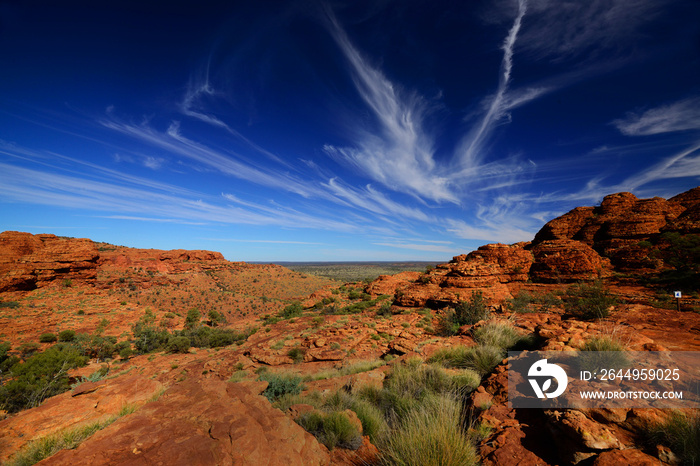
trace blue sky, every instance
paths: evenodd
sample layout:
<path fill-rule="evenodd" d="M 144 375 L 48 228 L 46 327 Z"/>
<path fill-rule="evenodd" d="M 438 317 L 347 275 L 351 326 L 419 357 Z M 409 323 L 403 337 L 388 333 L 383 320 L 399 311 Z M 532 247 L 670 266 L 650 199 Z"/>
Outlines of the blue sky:
<path fill-rule="evenodd" d="M 669 197 L 700 184 L 700 5 L 697 1 L 625 0 L 507 0 L 463 2 L 396 1 L 184 2 L 67 2 L 3 1 L 0 10 L 0 229 L 81 237 L 135 247 L 221 250 L 228 260 L 265 261 L 382 260 L 446 260 L 486 243 L 529 241 L 545 222 L 579 205 L 595 205 L 608 193 L 630 191 L 641 197 Z"/>

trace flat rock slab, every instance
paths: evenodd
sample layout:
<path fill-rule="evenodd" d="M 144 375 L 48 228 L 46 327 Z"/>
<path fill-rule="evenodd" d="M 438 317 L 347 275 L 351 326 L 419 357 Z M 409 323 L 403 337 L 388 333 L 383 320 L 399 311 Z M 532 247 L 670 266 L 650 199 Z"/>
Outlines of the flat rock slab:
<path fill-rule="evenodd" d="M 64 450 L 44 461 L 43 465 L 105 464 L 115 465 L 213 465 L 300 466 L 329 464 L 330 458 L 327 449 L 290 418 L 271 406 L 268 400 L 246 385 L 213 380 L 203 383 L 192 380 L 173 386 L 156 401 L 149 403 L 134 413 L 124 417 L 91 437 L 74 450 Z"/>

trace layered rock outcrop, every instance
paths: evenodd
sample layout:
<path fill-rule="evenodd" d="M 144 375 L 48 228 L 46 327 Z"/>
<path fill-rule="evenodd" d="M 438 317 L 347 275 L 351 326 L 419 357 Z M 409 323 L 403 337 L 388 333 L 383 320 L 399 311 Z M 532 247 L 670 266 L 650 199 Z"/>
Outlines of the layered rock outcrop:
<path fill-rule="evenodd" d="M 30 290 L 40 287 L 57 280 L 87 280 L 94 279 L 97 274 L 97 261 L 99 257 L 99 251 L 93 242 L 88 239 L 63 238 L 48 234 L 34 235 L 27 233 L 8 231 L 0 233 L 0 292 L 22 290 Z"/>
<path fill-rule="evenodd" d="M 59 237 L 51 234 L 33 234 L 21 232 L 5 231 L 0 234 L 0 292 L 13 291 L 28 291 L 55 283 L 90 282 L 95 280 L 100 269 L 139 269 L 156 273 L 179 273 L 191 270 L 199 271 L 219 267 L 225 264 L 230 266 L 237 264 L 226 261 L 221 253 L 201 250 L 171 250 L 139 249 L 113 246 L 109 245 L 105 246 L 87 239 Z"/>
<path fill-rule="evenodd" d="M 655 273 L 664 267 L 663 261 L 650 253 L 649 245 L 655 242 L 663 232 L 700 233 L 700 186 L 667 200 L 657 197 L 641 200 L 631 193 L 625 192 L 608 195 L 598 207 L 578 207 L 544 225 L 532 241 L 510 245 L 488 244 L 468 254 L 454 257 L 450 263 L 440 265 L 408 284 L 404 282 L 395 286 L 396 304 L 411 307 L 426 306 L 439 307 L 455 303 L 469 297 L 473 291 L 479 290 L 491 301 L 500 301 L 512 297 L 509 285 L 530 281 L 545 283 L 568 283 L 607 277 L 616 272 Z M 385 294 L 392 282 L 385 280 L 369 285 L 368 290 L 381 287 Z"/>

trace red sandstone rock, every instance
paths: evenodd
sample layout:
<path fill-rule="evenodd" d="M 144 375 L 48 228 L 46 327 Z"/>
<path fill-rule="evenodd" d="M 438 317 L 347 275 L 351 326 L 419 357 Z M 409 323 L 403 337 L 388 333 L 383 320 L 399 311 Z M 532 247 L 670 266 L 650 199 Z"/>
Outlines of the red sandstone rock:
<path fill-rule="evenodd" d="M 374 296 L 383 295 L 394 295 L 396 292 L 405 288 L 419 278 L 421 274 L 418 272 L 412 272 L 403 272 L 392 275 L 381 275 L 373 281 L 365 288 L 365 292 Z"/>
<path fill-rule="evenodd" d="M 163 387 L 159 382 L 140 376 L 129 376 L 91 384 L 82 384 L 75 390 L 50 398 L 37 408 L 24 411 L 0 422 L 0 461 L 5 462 L 10 454 L 14 454 L 18 449 L 37 436 L 43 437 L 60 431 L 99 420 L 104 420 L 118 413 L 126 404 L 142 405 Z"/>
<path fill-rule="evenodd" d="M 611 267 L 608 259 L 602 257 L 588 245 L 579 241 L 562 239 L 558 240 L 545 241 L 536 245 L 532 249 L 536 261 L 530 269 L 530 276 L 537 281 L 548 282 L 570 282 L 582 280 L 590 280 L 609 275 Z"/>
<path fill-rule="evenodd" d="M 290 418 L 271 406 L 267 399 L 248 390 L 244 385 L 228 383 L 211 378 L 205 383 L 199 383 L 195 380 L 176 385 L 164 393 L 158 401 L 147 404 L 134 413 L 122 418 L 91 437 L 74 450 L 64 450 L 44 461 L 45 465 L 109 464 L 117 465 L 124 464 L 251 465 L 296 465 L 300 466 L 329 464 L 330 458 L 327 449 Z"/>
<path fill-rule="evenodd" d="M 636 449 L 627 449 L 625 450 L 612 450 L 604 452 L 598 455 L 593 463 L 593 466 L 619 466 L 624 465 L 647 466 L 657 466 L 661 464 L 658 459 Z"/>
<path fill-rule="evenodd" d="M 87 239 L 62 238 L 47 234 L 33 235 L 26 233 L 7 231 L 0 233 L 0 292 L 22 290 L 29 290 L 40 287 L 57 280 L 84 280 L 95 279 L 97 272 L 97 261 L 99 253 L 94 243 Z"/>

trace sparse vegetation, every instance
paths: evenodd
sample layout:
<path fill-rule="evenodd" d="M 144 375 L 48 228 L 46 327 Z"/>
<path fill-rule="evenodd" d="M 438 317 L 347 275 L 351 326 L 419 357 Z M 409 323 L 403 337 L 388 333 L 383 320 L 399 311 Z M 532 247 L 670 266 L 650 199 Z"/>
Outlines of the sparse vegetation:
<path fill-rule="evenodd" d="M 271 401 L 274 401 L 283 396 L 288 394 L 295 395 L 300 393 L 304 388 L 302 381 L 302 377 L 297 375 L 284 373 L 276 373 L 262 372 L 259 376 L 259 380 L 268 381 L 268 388 L 261 394 L 266 397 Z"/>
<path fill-rule="evenodd" d="M 53 333 L 44 333 L 40 335 L 39 341 L 42 343 L 52 343 L 56 341 L 57 340 L 57 336 Z"/>
<path fill-rule="evenodd" d="M 394 465 L 437 466 L 466 466 L 478 464 L 478 455 L 474 446 L 463 429 L 464 422 L 460 404 L 454 397 L 447 395 L 442 395 L 429 398 L 415 409 L 406 414 L 382 443 L 382 463 Z"/>
<path fill-rule="evenodd" d="M 525 290 L 520 290 L 515 297 L 507 301 L 507 306 L 511 311 L 519 313 L 542 312 L 547 312 L 553 307 L 561 305 L 561 299 L 552 293 L 530 293 Z"/>
<path fill-rule="evenodd" d="M 626 367 L 630 364 L 630 360 L 625 352 L 625 348 L 620 341 L 610 336 L 602 336 L 592 338 L 586 342 L 580 350 L 578 357 L 579 365 L 582 370 L 594 372 L 603 369 L 620 369 Z"/>
<path fill-rule="evenodd" d="M 483 295 L 480 290 L 473 292 L 470 300 L 461 302 L 453 308 L 449 308 L 439 316 L 437 330 L 440 335 L 448 336 L 457 334 L 459 328 L 465 325 L 472 325 L 482 320 L 488 319 L 490 314 L 486 305 Z"/>
<path fill-rule="evenodd" d="M 295 421 L 313 435 L 331 451 L 335 446 L 351 449 L 357 449 L 362 443 L 362 438 L 358 430 L 351 422 L 346 414 L 338 411 L 327 413 L 316 411 L 312 411 L 301 416 Z"/>
<path fill-rule="evenodd" d="M 596 281 L 590 284 L 581 283 L 572 285 L 568 287 L 563 297 L 564 309 L 567 313 L 577 318 L 586 320 L 606 318 L 610 312 L 610 308 L 617 304 L 617 300 L 605 289 L 600 281 Z"/>
<path fill-rule="evenodd" d="M 35 354 L 22 363 L 18 362 L 10 368 L 10 379 L 0 386 L 0 408 L 12 413 L 31 407 L 37 406 L 46 398 L 61 393 L 69 388 L 67 371 L 83 365 L 88 361 L 75 346 L 59 343 L 40 353 Z"/>
<path fill-rule="evenodd" d="M 686 413 L 678 411 L 672 411 L 666 420 L 658 423 L 649 423 L 644 427 L 643 435 L 652 448 L 659 444 L 668 446 L 676 454 L 683 465 L 695 465 L 700 463 L 700 416 L 697 411 L 690 413 Z"/>

